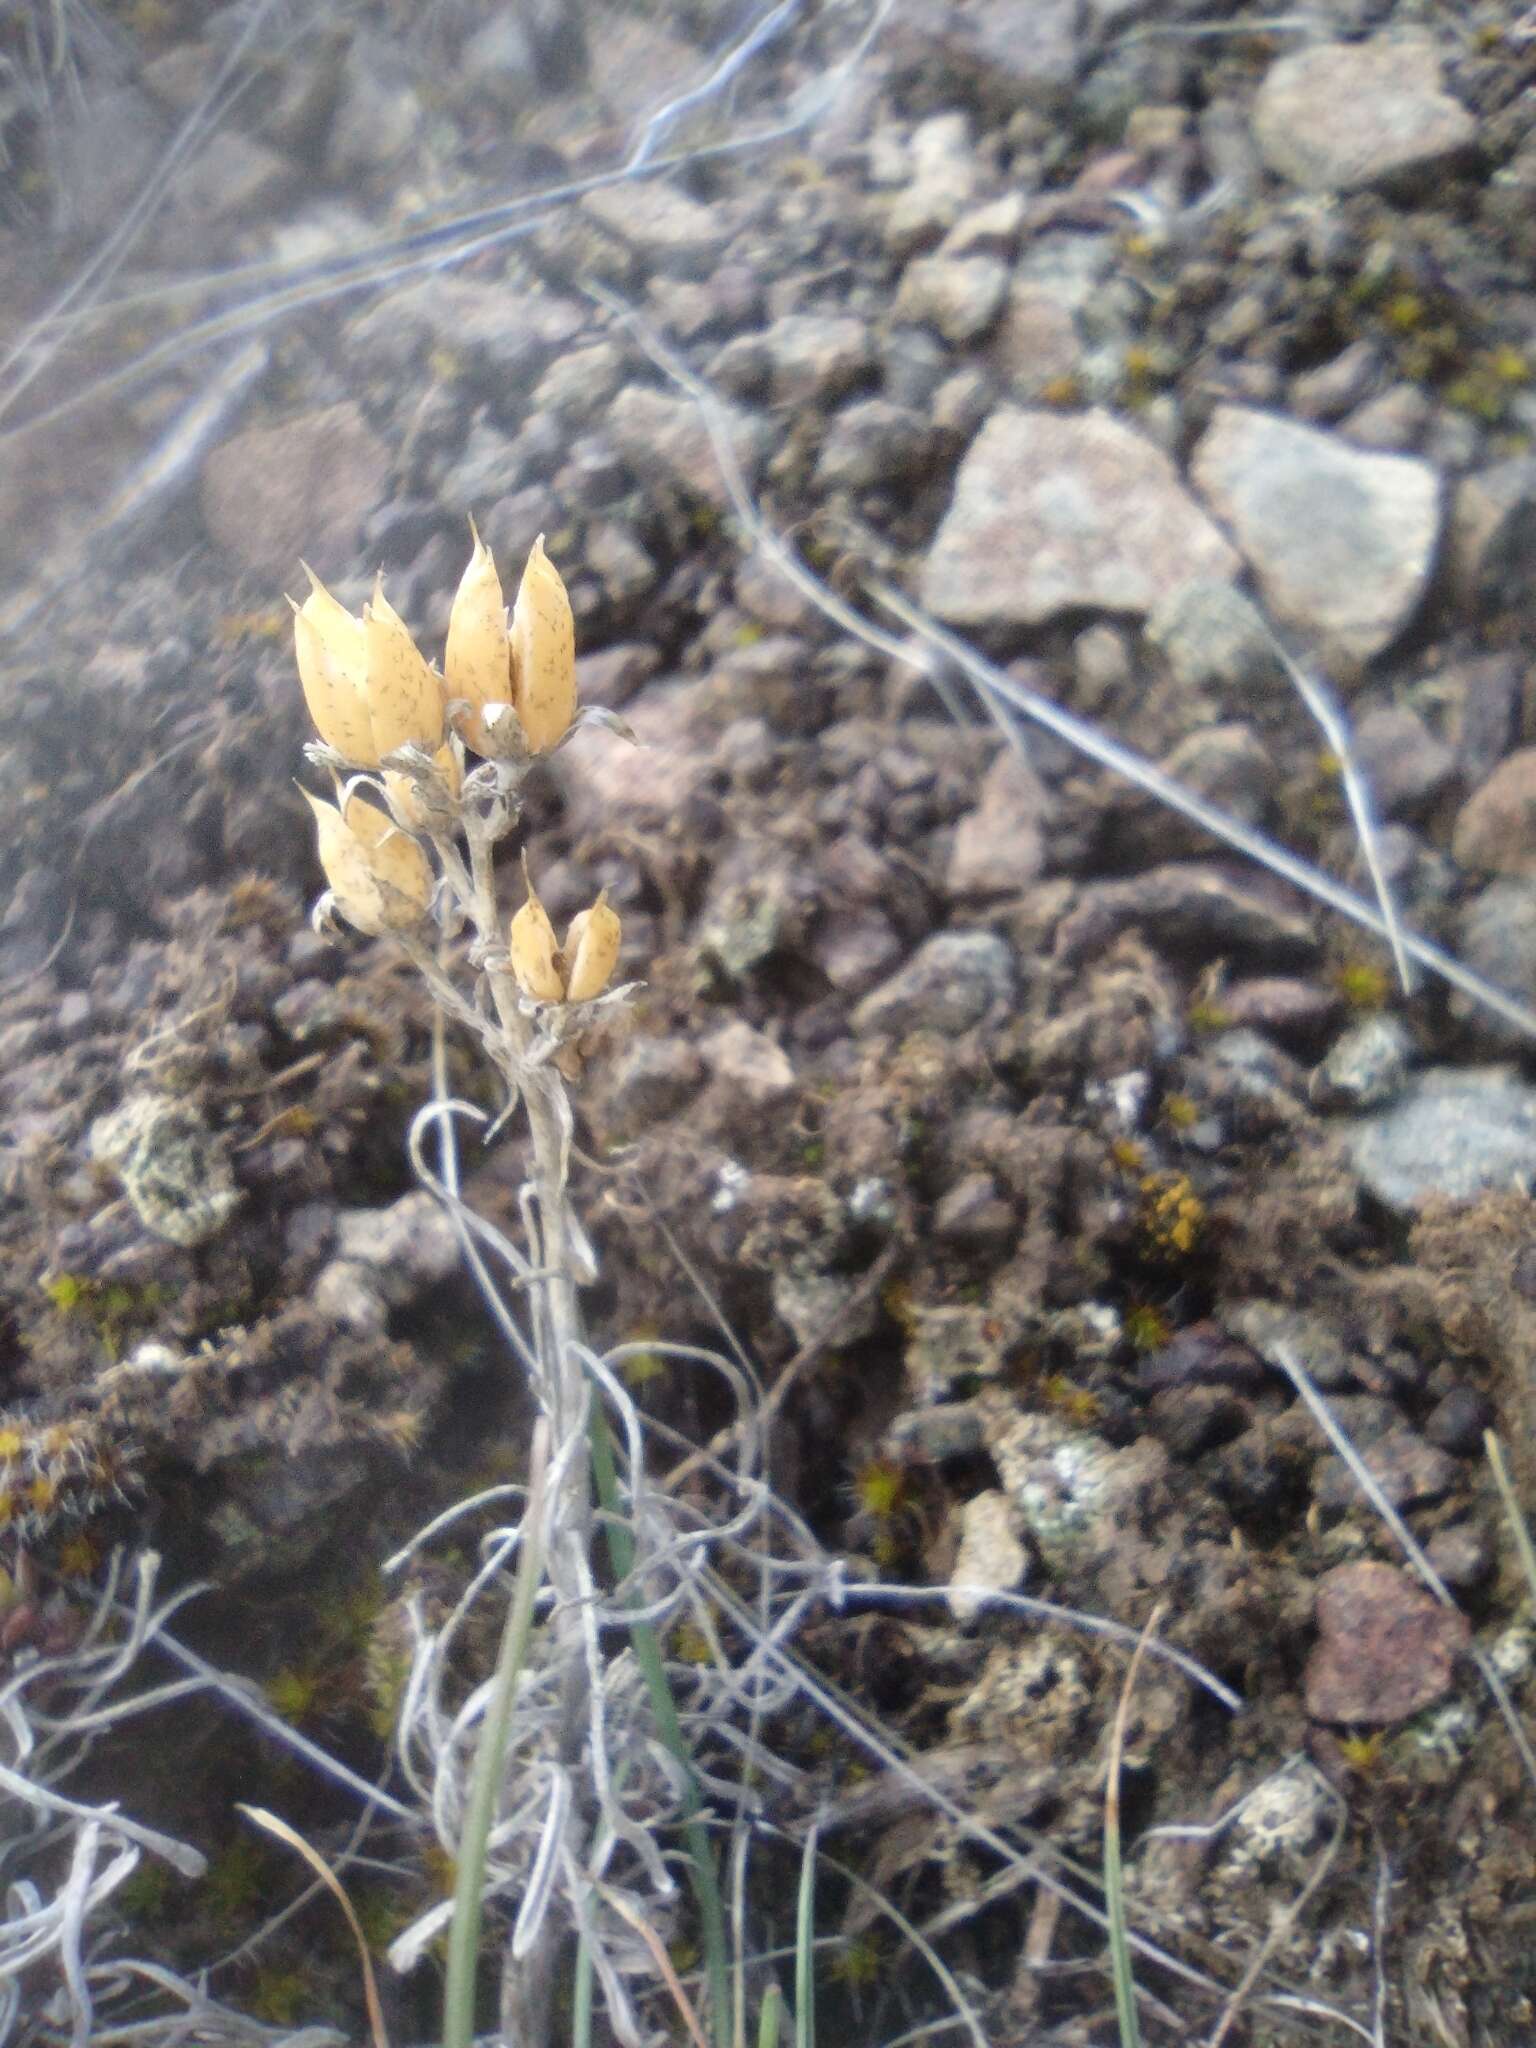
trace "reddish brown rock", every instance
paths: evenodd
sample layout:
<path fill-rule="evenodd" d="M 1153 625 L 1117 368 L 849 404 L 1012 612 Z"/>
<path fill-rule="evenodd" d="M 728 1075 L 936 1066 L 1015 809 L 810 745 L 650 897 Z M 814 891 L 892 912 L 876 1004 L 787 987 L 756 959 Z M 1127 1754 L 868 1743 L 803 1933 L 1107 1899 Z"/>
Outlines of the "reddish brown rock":
<path fill-rule="evenodd" d="M 1440 1604 L 1402 1569 L 1382 1562 L 1364 1561 L 1337 1567 L 1323 1576 L 1317 1591 L 1315 1615 L 1319 1636 L 1304 1673 L 1306 1702 L 1312 1719 L 1337 1723 L 1393 1726 L 1440 1699 L 1450 1687 L 1457 1661 L 1471 1639 L 1466 1617 Z"/>

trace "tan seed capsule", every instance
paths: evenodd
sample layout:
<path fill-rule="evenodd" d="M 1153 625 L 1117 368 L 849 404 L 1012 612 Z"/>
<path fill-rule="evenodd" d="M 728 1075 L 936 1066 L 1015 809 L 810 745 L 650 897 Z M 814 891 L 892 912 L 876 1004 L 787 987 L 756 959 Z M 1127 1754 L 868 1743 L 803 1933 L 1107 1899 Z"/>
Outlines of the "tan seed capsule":
<path fill-rule="evenodd" d="M 531 549 L 511 615 L 513 702 L 530 745 L 537 752 L 546 751 L 565 735 L 577 710 L 573 615 L 563 580 L 545 554 L 541 534 Z"/>
<path fill-rule="evenodd" d="M 366 700 L 374 744 L 380 758 L 409 743 L 433 751 L 442 743 L 444 723 L 442 684 L 419 652 L 406 625 L 384 596 L 380 577 L 371 602 L 363 608 L 363 628 L 367 665 Z"/>
<path fill-rule="evenodd" d="M 400 830 L 382 811 L 356 794 L 347 799 L 342 815 L 344 824 L 364 851 L 365 859 L 380 893 L 388 929 L 411 929 L 425 915 L 431 898 L 432 873 L 424 852 L 416 840 Z"/>
<path fill-rule="evenodd" d="M 295 653 L 306 702 L 320 738 L 355 766 L 376 767 L 379 762 L 366 700 L 367 660 L 362 627 L 307 569 L 312 585 L 310 596 L 295 610 Z"/>
<path fill-rule="evenodd" d="M 575 915 L 567 934 L 563 951 L 566 968 L 566 1000 L 570 1002 L 589 1001 L 601 994 L 611 981 L 620 951 L 622 928 L 618 914 L 608 905 L 605 890 L 591 907 Z"/>
<path fill-rule="evenodd" d="M 486 704 L 512 702 L 510 655 L 505 602 L 492 556 L 470 522 L 474 545 L 471 560 L 463 575 L 451 609 L 444 659 L 444 681 L 447 699 L 465 699 L 472 709 L 458 716 L 458 731 L 476 753 L 493 754 L 496 748 L 482 716 Z"/>
<path fill-rule="evenodd" d="M 514 975 L 525 994 L 536 1001 L 558 1002 L 564 999 L 565 989 L 558 959 L 554 929 L 530 882 L 527 900 L 510 921 L 509 950 Z"/>
<path fill-rule="evenodd" d="M 379 936 L 389 928 L 383 892 L 371 866 L 368 851 L 350 828 L 336 807 L 303 790 L 316 822 L 319 858 L 338 911 L 352 926 L 369 936 Z"/>

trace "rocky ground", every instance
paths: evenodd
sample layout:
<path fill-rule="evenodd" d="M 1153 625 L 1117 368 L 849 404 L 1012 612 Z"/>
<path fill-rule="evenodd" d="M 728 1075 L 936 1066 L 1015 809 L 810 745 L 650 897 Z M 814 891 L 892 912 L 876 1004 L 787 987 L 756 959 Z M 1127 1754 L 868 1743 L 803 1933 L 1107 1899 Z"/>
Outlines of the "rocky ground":
<path fill-rule="evenodd" d="M 1299 17 L 1150 0 L 898 1 L 881 17 L 807 4 L 716 94 L 668 119 L 648 153 L 696 152 L 683 169 L 599 185 L 448 269 L 307 308 L 259 334 L 257 359 L 180 362 L 10 443 L 0 489 L 14 631 L 5 656 L 0 1034 L 0 1375 L 17 1435 L 12 1539 L 75 1571 L 126 1532 L 227 1589 L 206 1639 L 360 1757 L 375 1738 L 378 1604 L 337 1555 L 370 1561 L 456 1487 L 516 1468 L 517 1402 L 431 1202 L 411 1190 L 403 1134 L 428 1089 L 429 1005 L 389 947 L 306 929 L 319 880 L 294 776 L 305 731 L 281 604 L 302 554 L 348 598 L 383 564 L 393 602 L 437 654 L 472 512 L 504 563 L 542 531 L 576 604 L 584 694 L 630 721 L 645 750 L 584 734 L 536 791 L 529 857 L 555 921 L 608 887 L 643 994 L 586 1052 L 581 1195 L 605 1271 L 591 1311 L 603 1333 L 718 1343 L 715 1302 L 769 1380 L 795 1375 L 777 1421 L 774 1478 L 830 1545 L 899 1581 L 990 1583 L 1161 1632 L 1243 1696 L 1234 1716 L 1163 1666 L 1142 1674 L 1126 1754 L 1135 1924 L 1222 1988 L 1304 1994 L 1389 2039 L 1505 2044 L 1530 2030 L 1535 1795 L 1470 1653 L 1525 1698 L 1536 1638 L 1482 1447 L 1491 1426 L 1527 1498 L 1536 1479 L 1536 1095 L 1522 1023 L 1427 975 L 1405 996 L 1379 943 L 1047 732 L 1001 735 L 958 684 L 859 641 L 754 548 L 694 400 L 588 285 L 605 285 L 714 393 L 749 494 L 827 592 L 889 631 L 870 586 L 886 581 L 1022 684 L 1369 895 L 1336 747 L 1292 687 L 1282 648 L 1337 694 L 1380 821 L 1379 860 L 1404 921 L 1516 1000 L 1536 988 L 1536 288 L 1536 21 L 1513 6 L 1330 0 Z M 132 260 L 158 286 L 230 257 L 326 262 L 446 195 L 589 179 L 746 24 L 705 5 L 500 23 L 464 6 L 273 49 Z M 1067 1625 L 975 1614 L 961 1597 L 810 1642 L 989 1817 L 1096 1867 L 1105 1757 L 1125 1655 Z M 40 196 L 0 245 L 7 338 L 91 243 L 218 65 L 233 16 L 116 9 L 94 157 L 54 161 L 25 121 L 9 135 Z M 1018 1893 L 979 1909 L 957 1937 L 999 2043 L 1113 2037 L 1097 1933 Z M 915 1912 L 979 1891 L 986 1858 L 902 1814 L 864 1840 Z M 185 424 L 201 394 L 215 435 L 76 553 L 128 453 Z M 20 412 L 148 355 L 163 336 L 150 300 L 42 377 Z M 1433 1599 L 1295 1387 L 1308 1374 L 1456 1604 Z M 154 1795 L 205 1830 L 250 1759 L 209 1717 L 206 1782 Z M 1210 2034 L 1221 2002 L 1148 1964 L 1150 2034 Z M 514 1219 L 521 1143 L 511 1129 L 471 1182 L 490 1215 Z M 1271 2003 L 1247 2010 L 1248 2039 L 1348 2038 L 1343 2023 Z M 664 1372 L 645 1391 L 658 1417 L 699 1434 L 720 1418 Z M 887 2039 L 909 1988 L 895 1965 L 857 2023 Z M 266 1882 L 220 1859 L 232 1925 Z M 455 1047 L 450 1085 L 491 1105 L 489 1083 Z M 808 1723 L 801 1760 L 837 1780 Z"/>

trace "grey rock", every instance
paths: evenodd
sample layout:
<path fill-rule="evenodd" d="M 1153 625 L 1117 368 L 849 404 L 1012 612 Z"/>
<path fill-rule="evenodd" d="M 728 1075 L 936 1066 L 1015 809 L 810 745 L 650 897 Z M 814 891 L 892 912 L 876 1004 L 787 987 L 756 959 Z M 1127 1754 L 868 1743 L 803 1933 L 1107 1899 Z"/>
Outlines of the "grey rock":
<path fill-rule="evenodd" d="M 326 129 L 326 169 L 333 180 L 342 186 L 398 163 L 417 142 L 423 125 L 423 108 L 412 81 L 392 64 L 383 38 L 361 35 L 353 40 L 343 61 L 338 99 Z"/>
<path fill-rule="evenodd" d="M 1462 908 L 1458 921 L 1456 957 L 1514 999 L 1529 1004 L 1536 1003 L 1536 880 L 1507 876 L 1489 883 Z M 1479 1037 L 1502 1049 L 1515 1051 L 1529 1048 L 1528 1034 L 1458 990 L 1451 997 L 1452 1013 L 1474 1028 Z"/>
<path fill-rule="evenodd" d="M 602 341 L 558 354 L 535 385 L 530 405 L 534 411 L 547 411 L 567 419 L 589 424 L 600 418 L 623 376 L 624 353 L 611 341 Z"/>
<path fill-rule="evenodd" d="M 1341 422 L 1339 429 L 1342 436 L 1360 447 L 1388 452 L 1409 453 L 1419 446 L 1433 411 L 1432 402 L 1420 387 L 1407 383 L 1398 383 L 1364 402 Z"/>
<path fill-rule="evenodd" d="M 1211 688 L 1236 691 L 1253 696 L 1266 695 L 1285 682 L 1285 671 L 1258 608 L 1229 582 L 1201 579 L 1174 591 L 1150 612 L 1145 629 L 1148 640 L 1162 652 L 1176 680 L 1193 690 Z"/>
<path fill-rule="evenodd" d="M 655 587 L 659 577 L 656 564 L 638 541 L 631 527 L 614 520 L 599 520 L 588 531 L 586 545 L 586 565 L 598 578 L 605 598 L 611 606 L 632 607 Z"/>
<path fill-rule="evenodd" d="M 576 667 L 578 694 L 580 702 L 616 709 L 634 697 L 662 665 L 656 649 L 641 643 L 622 643 L 578 657 Z"/>
<path fill-rule="evenodd" d="M 706 1037 L 699 1050 L 716 1081 L 725 1084 L 735 1098 L 754 1109 L 771 1107 L 793 1093 L 796 1085 L 793 1065 L 778 1044 L 739 1018 Z"/>
<path fill-rule="evenodd" d="M 636 1038 L 620 1051 L 612 1074 L 610 1112 L 621 1131 L 637 1134 L 669 1118 L 683 1107 L 705 1078 L 703 1063 L 695 1048 L 681 1036 Z"/>
<path fill-rule="evenodd" d="M 580 204 L 606 230 L 651 263 L 680 275 L 702 277 L 724 248 L 730 232 L 729 224 L 716 210 L 681 191 L 675 183 L 651 180 L 640 182 L 620 182 L 586 194 Z"/>
<path fill-rule="evenodd" d="M 1529 590 L 1530 564 L 1536 552 L 1536 458 L 1525 456 L 1504 461 L 1466 476 L 1456 488 L 1451 511 L 1449 549 L 1451 574 L 1459 596 L 1471 607 L 1504 608 L 1523 601 Z"/>
<path fill-rule="evenodd" d="M 817 460 L 815 482 L 821 489 L 863 491 L 909 479 L 933 460 L 936 437 L 929 423 L 917 413 L 880 397 L 857 402 L 835 415 L 830 423 Z"/>
<path fill-rule="evenodd" d="M 907 265 L 895 301 L 894 318 L 932 327 L 947 341 L 958 346 L 978 340 L 995 323 L 1007 293 L 1010 275 L 1006 263 L 990 255 L 952 256 L 937 254 L 915 259 Z"/>
<path fill-rule="evenodd" d="M 1374 1015 L 1359 1022 L 1343 1033 L 1314 1072 L 1309 1083 L 1309 1096 L 1318 1107 L 1359 1111 L 1379 1107 L 1394 1101 L 1406 1085 L 1413 1047 L 1407 1028 L 1395 1018 Z"/>
<path fill-rule="evenodd" d="M 1362 1448 L 1359 1455 L 1391 1506 L 1403 1507 L 1440 1497 L 1450 1490 L 1459 1476 L 1456 1459 L 1402 1425 Z M 1353 1506 L 1362 1499 L 1359 1483 L 1343 1458 L 1333 1454 L 1321 1461 L 1313 1476 L 1313 1496 L 1323 1508 L 1342 1510 Z"/>
<path fill-rule="evenodd" d="M 1301 418 L 1313 422 L 1333 421 L 1363 402 L 1371 392 L 1381 368 L 1381 357 L 1374 343 L 1363 339 L 1349 345 L 1335 357 L 1311 371 L 1299 375 L 1291 382 L 1291 409 Z"/>
<path fill-rule="evenodd" d="M 1245 407 L 1221 406 L 1196 450 L 1191 472 L 1198 489 L 1239 542 L 1277 619 L 1299 631 L 1327 664 L 1349 675 L 1389 645 L 1405 627 L 1423 595 L 1433 561 L 1440 522 L 1439 481 L 1433 469 L 1414 458 L 1366 453 L 1316 429 Z"/>
<path fill-rule="evenodd" d="M 857 385 L 872 367 L 873 355 L 869 331 L 864 321 L 847 315 L 789 314 L 774 322 L 761 337 L 769 367 L 771 396 L 776 403 L 791 406 L 826 405 Z"/>
<path fill-rule="evenodd" d="M 300 558 L 315 549 L 317 533 L 343 559 L 363 520 L 379 500 L 389 468 L 389 450 L 367 424 L 359 407 L 350 402 L 301 413 L 275 426 L 250 428 L 215 447 L 204 464 L 201 485 L 201 511 L 210 534 L 242 566 L 267 581 L 295 578 Z"/>
<path fill-rule="evenodd" d="M 1512 1067 L 1493 1066 L 1469 1069 L 1431 1068 L 1416 1077 L 1402 1097 L 1390 1107 L 1356 1122 L 1347 1139 L 1352 1163 L 1362 1183 L 1384 1206 L 1408 1214 L 1429 1195 L 1470 1202 L 1487 1191 L 1526 1190 L 1536 1184 L 1536 1093 Z"/>
<path fill-rule="evenodd" d="M 988 1606 L 990 1593 L 1016 1590 L 1025 1580 L 1029 1558 L 1018 1532 L 1022 1517 L 1008 1495 L 997 1489 L 987 1489 L 967 1500 L 960 1511 L 960 1531 L 948 1598 L 952 1614 L 962 1625 L 970 1623 Z"/>
<path fill-rule="evenodd" d="M 1409 172 L 1422 173 L 1466 149 L 1477 135 L 1475 118 L 1443 89 L 1440 59 L 1433 43 L 1421 37 L 1381 35 L 1363 43 L 1319 43 L 1275 62 L 1261 85 L 1252 110 L 1254 136 L 1269 169 L 1309 190 L 1343 192 L 1374 185 Z"/>
<path fill-rule="evenodd" d="M 1084 345 L 1071 309 L 1051 290 L 1025 282 L 1013 283 L 991 342 L 990 357 L 1007 383 L 1010 396 L 1027 401 L 1039 398 L 1051 386 L 1064 389 L 1067 381 L 1076 377 L 1082 366 Z"/>
<path fill-rule="evenodd" d="M 1240 881 L 1224 869 L 1203 863 L 1168 863 L 1126 880 L 1092 884 L 1082 890 L 1074 907 L 1056 928 L 1055 955 L 1067 967 L 1098 956 L 1124 929 L 1140 928 L 1152 944 L 1202 959 L 1232 955 L 1275 967 L 1305 964 L 1317 953 L 1317 939 L 1310 920 L 1271 900 L 1259 882 Z"/>
<path fill-rule="evenodd" d="M 381 1209 L 341 1211 L 335 1220 L 338 1258 L 372 1270 L 380 1297 L 393 1308 L 406 1305 L 459 1269 L 459 1243 L 449 1215 L 434 1196 L 418 1190 Z"/>
<path fill-rule="evenodd" d="M 1406 707 L 1384 706 L 1362 716 L 1354 731 L 1354 751 L 1380 813 L 1388 816 L 1412 812 L 1443 790 L 1455 772 L 1456 762 L 1451 749 L 1433 735 L 1419 717 Z"/>
<path fill-rule="evenodd" d="M 1062 613 L 1084 608 L 1145 613 L 1169 590 L 1202 577 L 1232 578 L 1239 566 L 1233 551 L 1185 491 L 1168 456 L 1108 413 L 1097 411 L 1074 415 L 1006 407 L 991 416 L 962 463 L 953 500 L 923 567 L 923 599 L 929 609 L 948 623 L 987 628 L 1040 624 Z"/>
<path fill-rule="evenodd" d="M 1464 804 L 1456 820 L 1452 842 L 1453 857 L 1464 867 L 1497 875 L 1536 877 L 1536 747 L 1525 747 L 1510 754 Z"/>
<path fill-rule="evenodd" d="M 659 469 L 689 492 L 723 509 L 730 501 L 715 458 L 707 427 L 691 400 L 633 383 L 618 393 L 609 412 L 608 430 L 636 475 L 650 481 Z M 758 417 L 728 406 L 724 408 L 726 433 L 749 486 L 757 481 L 767 446 L 767 424 Z"/>
<path fill-rule="evenodd" d="M 946 892 L 953 898 L 983 897 L 1025 890 L 1039 877 L 1045 859 L 1045 835 L 1051 809 L 1050 796 L 1023 752 L 1008 745 L 996 757 L 982 779 L 975 808 L 965 813 L 956 830 L 945 880 Z"/>
<path fill-rule="evenodd" d="M 903 255 L 935 242 L 954 225 L 973 197 L 977 179 L 976 163 L 970 147 L 970 122 L 964 113 L 956 111 L 936 115 L 919 124 L 911 136 L 909 181 L 892 201 L 883 229 L 885 244 L 894 254 Z"/>
<path fill-rule="evenodd" d="M 1236 1304 L 1221 1317 L 1225 1327 L 1275 1369 L 1283 1372 L 1285 1361 L 1300 1367 L 1320 1387 L 1334 1392 L 1355 1382 L 1349 1353 L 1328 1317 L 1266 1300 L 1254 1299 Z"/>
<path fill-rule="evenodd" d="M 860 1035 L 880 1032 L 900 1035 L 923 1029 L 949 1035 L 963 1032 L 981 1020 L 992 1008 L 1012 1000 L 1016 979 L 1012 952 L 1006 942 L 991 932 L 946 932 L 927 939 L 904 968 L 862 1000 L 853 1013 L 853 1027 Z"/>

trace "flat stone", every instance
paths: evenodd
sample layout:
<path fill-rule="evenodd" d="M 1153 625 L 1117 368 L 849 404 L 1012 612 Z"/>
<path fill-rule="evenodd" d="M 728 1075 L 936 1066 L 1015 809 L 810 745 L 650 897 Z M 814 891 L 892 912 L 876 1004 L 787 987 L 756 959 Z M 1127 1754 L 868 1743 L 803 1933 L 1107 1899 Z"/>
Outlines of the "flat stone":
<path fill-rule="evenodd" d="M 1382 1726 L 1398 1724 L 1441 1698 L 1451 1687 L 1457 1662 L 1470 1643 L 1470 1627 L 1462 1614 L 1442 1604 L 1397 1566 L 1370 1560 L 1337 1566 L 1319 1581 L 1315 1611 L 1319 1638 L 1307 1662 L 1304 1682 L 1307 1710 L 1314 1720 Z"/>
<path fill-rule="evenodd" d="M 896 483 L 918 474 L 933 458 L 935 437 L 931 424 L 916 412 L 882 398 L 871 398 L 847 406 L 831 419 L 817 461 L 816 484 L 823 489 L 867 490 Z"/>
<path fill-rule="evenodd" d="M 1471 473 L 1457 485 L 1452 504 L 1448 549 L 1453 583 L 1462 601 L 1470 606 L 1504 608 L 1521 601 L 1528 594 L 1531 562 L 1536 552 L 1536 457 L 1514 457 Z"/>
<path fill-rule="evenodd" d="M 995 1006 L 1011 1001 L 1016 983 L 1012 949 L 995 933 L 981 932 L 943 932 L 927 940 L 900 971 L 865 997 L 852 1013 L 853 1030 L 863 1035 L 879 1032 L 901 1035 L 922 1029 L 953 1036 L 974 1026 Z"/>
<path fill-rule="evenodd" d="M 1257 882 L 1248 887 L 1221 868 L 1206 863 L 1168 863 L 1126 880 L 1091 884 L 1081 890 L 1076 903 L 1057 928 L 1054 953 L 1061 965 L 1072 966 L 1101 954 L 1124 929 L 1140 928 L 1154 945 L 1201 959 L 1231 955 L 1277 967 L 1307 963 L 1318 949 L 1311 921 L 1268 899 Z"/>
<path fill-rule="evenodd" d="M 640 182 L 620 182 L 586 194 L 581 204 L 604 228 L 651 261 L 687 274 L 701 274 L 721 252 L 730 232 L 728 226 L 714 209 L 690 197 L 673 183 L 653 179 Z"/>
<path fill-rule="evenodd" d="M 870 334 L 864 321 L 848 315 L 792 314 L 776 320 L 761 338 L 769 368 L 771 396 L 776 403 L 791 406 L 827 404 L 852 388 L 867 374 L 873 361 Z"/>
<path fill-rule="evenodd" d="M 769 1107 L 795 1091 L 795 1071 L 785 1052 L 763 1033 L 738 1018 L 705 1038 L 700 1049 L 705 1062 L 716 1080 L 725 1083 L 740 1100 L 755 1108 Z"/>
<path fill-rule="evenodd" d="M 964 256 L 934 255 L 916 258 L 906 266 L 894 305 L 894 318 L 932 327 L 954 346 L 976 340 L 994 324 L 1004 303 L 1009 283 L 1009 267 L 997 257 L 983 254 Z"/>
<path fill-rule="evenodd" d="M 1536 882 L 1521 876 L 1505 876 L 1491 882 L 1460 908 L 1457 924 L 1456 957 L 1497 988 L 1526 1003 L 1536 989 Z M 1518 1025 L 1491 1012 L 1467 993 L 1457 989 L 1451 996 L 1451 1013 L 1474 1030 L 1479 1037 L 1502 1051 L 1521 1052 L 1529 1049 L 1529 1037 Z"/>
<path fill-rule="evenodd" d="M 634 383 L 619 392 L 608 413 L 607 430 L 636 475 L 650 482 L 658 469 L 694 495 L 722 509 L 730 502 L 705 422 L 693 401 Z M 749 486 L 756 482 L 766 448 L 767 426 L 759 417 L 728 405 L 723 408 L 727 436 Z"/>
<path fill-rule="evenodd" d="M 1071 308 L 1050 290 L 1021 281 L 1012 285 L 991 343 L 990 356 L 1009 385 L 1011 395 L 1023 400 L 1037 399 L 1050 387 L 1075 377 L 1083 362 L 1084 348 Z"/>
<path fill-rule="evenodd" d="M 958 822 L 944 885 L 951 898 L 982 897 L 1026 890 L 1038 877 L 1044 864 L 1046 827 L 1051 807 L 1050 796 L 1022 750 L 1006 745 L 983 775 L 976 806 Z"/>
<path fill-rule="evenodd" d="M 1416 1077 L 1396 1103 L 1355 1123 L 1347 1139 L 1353 1167 L 1366 1188 L 1387 1207 L 1408 1214 L 1430 1195 L 1468 1202 L 1489 1191 L 1526 1190 L 1536 1184 L 1536 1090 L 1521 1080 L 1512 1066 L 1430 1068 Z"/>
<path fill-rule="evenodd" d="M 1454 857 L 1462 867 L 1498 875 L 1530 878 L 1536 875 L 1536 748 L 1527 747 L 1510 754 L 1463 806 L 1456 821 L 1452 844 Z"/>
<path fill-rule="evenodd" d="M 1185 490 L 1171 461 L 1160 449 L 1104 410 L 1071 415 L 1005 407 L 989 418 L 960 467 L 954 497 L 927 558 L 922 585 L 925 606 L 951 624 L 984 628 L 1039 625 L 1065 612 L 1084 609 L 1147 613 L 1173 588 L 1201 577 L 1231 580 L 1239 571 L 1238 557 Z"/>
<path fill-rule="evenodd" d="M 212 537 L 242 566 L 267 583 L 297 578 L 301 555 L 324 563 L 314 552 L 319 535 L 336 560 L 344 561 L 361 524 L 380 499 L 390 464 L 389 450 L 367 424 L 358 405 L 350 401 L 298 415 L 276 426 L 252 428 L 233 436 L 209 453 L 201 477 L 201 504 L 204 521 Z"/>
<path fill-rule="evenodd" d="M 1267 694 L 1287 680 L 1271 635 L 1256 605 L 1230 582 L 1201 579 L 1174 591 L 1149 614 L 1145 630 L 1147 639 L 1161 651 L 1176 680 L 1193 690 L 1211 687 L 1241 691 L 1246 695 Z"/>
<path fill-rule="evenodd" d="M 1421 719 L 1407 707 L 1383 706 L 1362 716 L 1354 731 L 1354 751 L 1380 813 L 1386 816 L 1413 811 L 1442 790 L 1455 772 L 1456 761 L 1451 749 L 1433 735 Z"/>
<path fill-rule="evenodd" d="M 1458 1478 L 1457 1461 L 1444 1450 L 1436 1447 L 1405 1426 L 1394 1429 L 1360 1450 L 1361 1460 L 1391 1506 L 1404 1507 L 1439 1498 L 1450 1490 Z M 1335 1454 L 1323 1460 L 1313 1476 L 1313 1496 L 1323 1508 L 1345 1510 L 1363 1500 L 1359 1485 L 1344 1459 Z"/>
<path fill-rule="evenodd" d="M 1254 137 L 1269 169 L 1309 190 L 1342 192 L 1361 189 L 1409 172 L 1422 173 L 1471 146 L 1477 131 L 1473 114 L 1443 90 L 1440 59 L 1433 43 L 1418 36 L 1381 35 L 1364 42 L 1319 43 L 1281 59 L 1270 68 L 1255 98 L 1252 119 Z"/>
<path fill-rule="evenodd" d="M 1268 413 L 1238 406 L 1220 406 L 1195 452 L 1190 473 L 1204 498 L 1232 533 L 1254 570 L 1269 607 L 1282 623 L 1298 631 L 1328 666 L 1348 676 L 1389 645 L 1407 624 L 1422 597 L 1433 563 L 1440 521 L 1439 480 L 1433 468 L 1415 458 L 1368 453 L 1323 432 Z"/>
<path fill-rule="evenodd" d="M 949 1605 L 957 1622 L 970 1623 L 989 1605 L 989 1593 L 1015 1590 L 1024 1582 L 1029 1558 L 1018 1534 L 1019 1513 L 1006 1494 L 997 1489 L 988 1489 L 966 1501 L 960 1511 L 960 1537 L 950 1582 Z"/>

